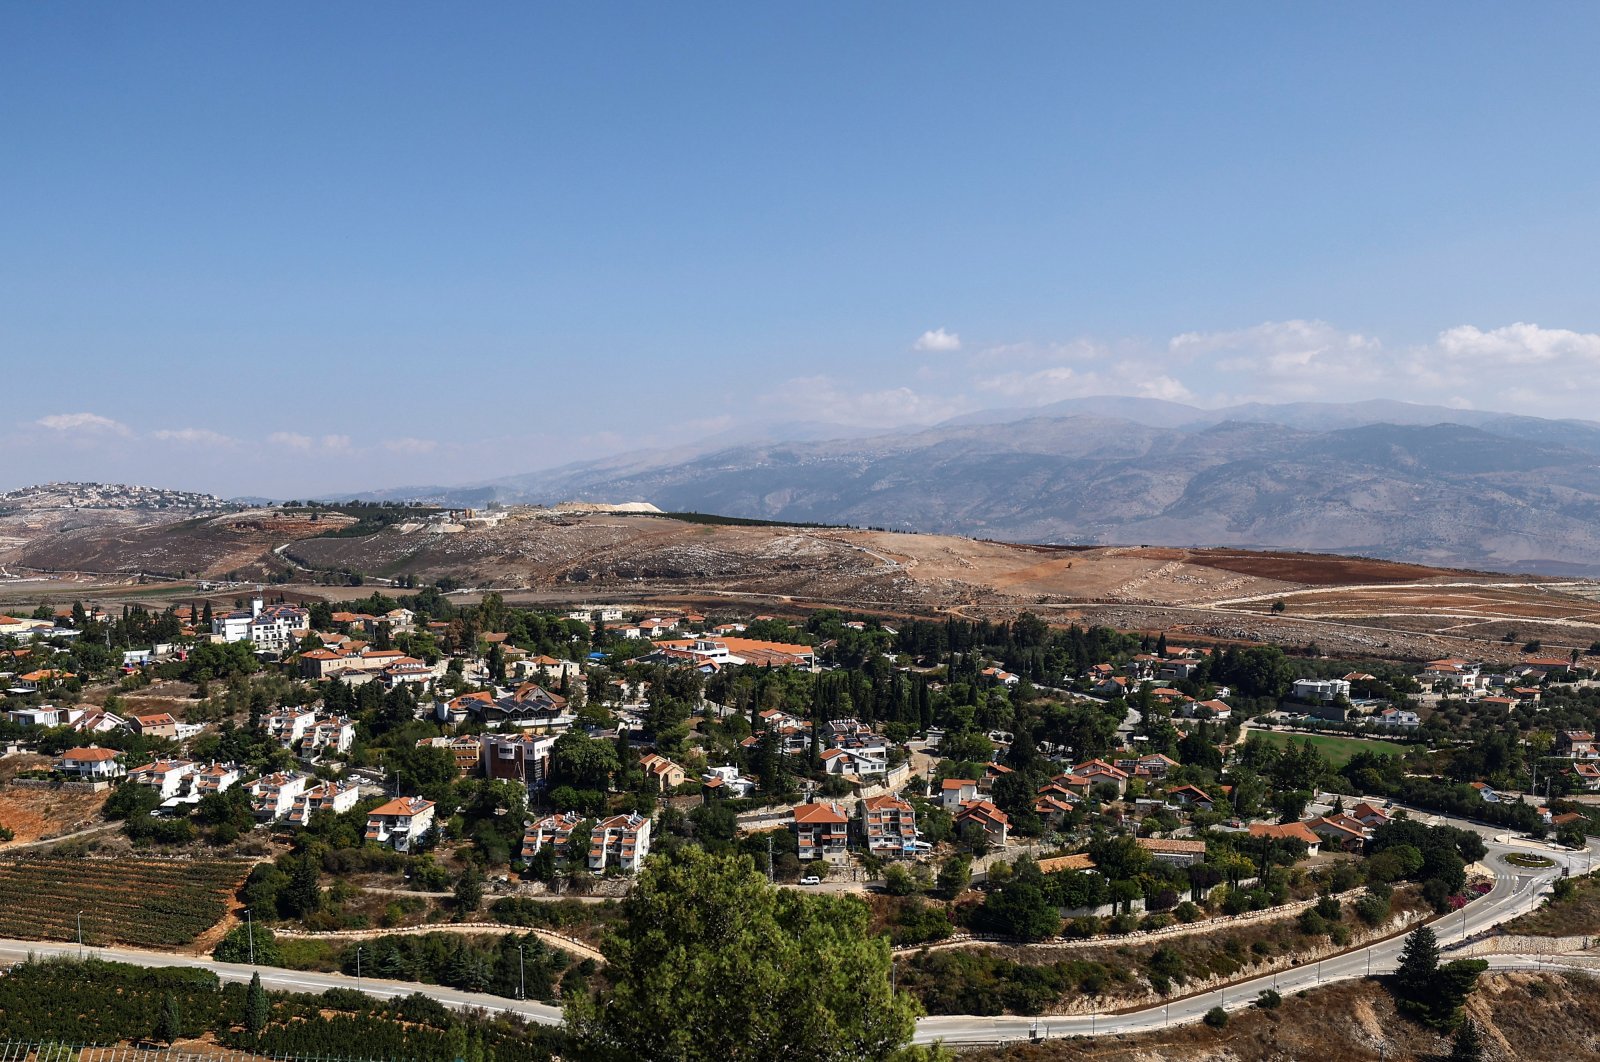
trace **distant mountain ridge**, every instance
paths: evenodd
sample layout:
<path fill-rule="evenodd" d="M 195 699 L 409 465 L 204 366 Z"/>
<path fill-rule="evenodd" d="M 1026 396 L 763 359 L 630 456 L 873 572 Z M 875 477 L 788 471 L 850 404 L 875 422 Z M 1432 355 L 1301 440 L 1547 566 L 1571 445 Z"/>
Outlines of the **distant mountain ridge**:
<path fill-rule="evenodd" d="M 1105 544 L 1216 545 L 1357 553 L 1443 565 L 1574 574 L 1600 573 L 1600 424 L 1387 401 L 1243 406 L 1211 411 L 1155 400 L 1108 397 L 1074 400 L 1035 409 L 986 411 L 928 427 L 866 437 L 759 440 L 716 448 L 686 447 L 672 454 L 646 452 L 523 475 L 469 487 L 472 502 L 649 501 L 668 511 L 701 511 L 765 519 L 865 525 L 1021 541 Z M 427 488 L 418 500 L 463 504 L 452 488 Z"/>

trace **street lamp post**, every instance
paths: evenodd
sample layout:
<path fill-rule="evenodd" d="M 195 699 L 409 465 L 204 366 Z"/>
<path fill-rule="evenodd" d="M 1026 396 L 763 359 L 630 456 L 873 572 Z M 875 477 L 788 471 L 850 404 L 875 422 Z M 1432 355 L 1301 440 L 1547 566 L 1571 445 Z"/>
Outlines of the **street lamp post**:
<path fill-rule="evenodd" d="M 519 999 L 525 1000 L 525 946 L 519 944 Z"/>
<path fill-rule="evenodd" d="M 83 940 L 82 921 L 82 911 L 77 911 L 77 927 L 78 943 L 80 951 L 80 957 L 81 959 L 84 944 Z"/>
<path fill-rule="evenodd" d="M 357 964 L 357 968 L 358 990 L 361 986 L 362 976 L 362 959 L 363 947 L 358 947 L 356 952 Z"/>
<path fill-rule="evenodd" d="M 255 959 L 253 937 L 253 917 L 251 909 L 247 908 L 244 911 L 247 922 L 247 932 L 249 944 L 249 964 L 255 966 Z"/>

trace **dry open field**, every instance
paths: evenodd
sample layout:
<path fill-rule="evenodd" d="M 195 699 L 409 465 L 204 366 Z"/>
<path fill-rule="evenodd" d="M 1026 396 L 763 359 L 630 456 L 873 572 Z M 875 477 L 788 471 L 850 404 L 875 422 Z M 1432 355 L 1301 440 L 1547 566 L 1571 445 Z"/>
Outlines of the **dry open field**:
<path fill-rule="evenodd" d="M 839 529 L 701 524 L 650 515 L 558 513 L 517 510 L 496 526 L 444 534 L 417 523 L 361 537 L 319 538 L 340 520 L 312 522 L 261 510 L 134 526 L 124 519 L 19 537 L 18 527 L 1 528 L 0 571 L 16 575 L 18 563 L 113 574 L 45 582 L 0 581 L 0 607 L 92 597 L 160 605 L 195 598 L 194 582 L 155 578 L 148 573 L 187 571 L 209 577 L 295 567 L 300 580 L 280 590 L 290 598 L 363 596 L 401 576 L 458 580 L 465 600 L 492 589 L 518 602 L 552 604 L 609 600 L 783 611 L 830 605 L 905 615 L 953 614 L 1000 619 L 1031 608 L 1058 622 L 1103 623 L 1128 629 L 1171 630 L 1194 638 L 1318 645 L 1329 652 L 1423 658 L 1455 653 L 1497 658 L 1515 650 L 1505 637 L 1542 641 L 1551 653 L 1600 642 L 1600 587 L 1596 584 L 1451 570 L 1356 557 L 1230 549 L 1028 546 L 943 536 Z M 364 587 L 332 589 L 316 585 L 319 572 L 353 570 L 367 577 Z M 213 597 L 228 604 L 242 592 L 232 588 Z"/>

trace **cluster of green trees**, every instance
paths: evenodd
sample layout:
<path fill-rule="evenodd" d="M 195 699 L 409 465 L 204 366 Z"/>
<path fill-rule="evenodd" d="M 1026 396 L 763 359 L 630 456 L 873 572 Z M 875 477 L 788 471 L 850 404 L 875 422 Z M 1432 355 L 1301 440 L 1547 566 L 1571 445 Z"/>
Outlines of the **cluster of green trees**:
<path fill-rule="evenodd" d="M 226 1046 L 268 1055 L 356 1059 L 407 1058 L 423 1062 L 540 1060 L 552 1058 L 559 1039 L 554 1032 L 508 1020 L 454 1013 L 422 995 L 385 1002 L 352 990 L 333 990 L 321 995 L 296 995 L 265 992 L 259 983 L 222 985 L 210 970 L 152 969 L 94 960 L 49 959 L 24 962 L 0 979 L 0 1040 L 86 1044 L 157 1041 L 163 1043 L 211 1034 Z"/>

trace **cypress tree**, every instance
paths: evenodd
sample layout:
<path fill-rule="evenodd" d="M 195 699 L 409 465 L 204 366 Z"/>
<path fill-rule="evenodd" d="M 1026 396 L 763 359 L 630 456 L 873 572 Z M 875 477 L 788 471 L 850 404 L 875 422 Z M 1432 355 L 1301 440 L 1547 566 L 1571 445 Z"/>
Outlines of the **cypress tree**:
<path fill-rule="evenodd" d="M 171 994 L 165 996 L 161 1012 L 151 1039 L 171 1045 L 181 1036 L 181 1023 L 176 1000 Z"/>
<path fill-rule="evenodd" d="M 247 992 L 244 1023 L 248 1031 L 253 1034 L 259 1034 L 266 1026 L 269 1016 L 269 1004 L 258 973 L 253 973 Z"/>

